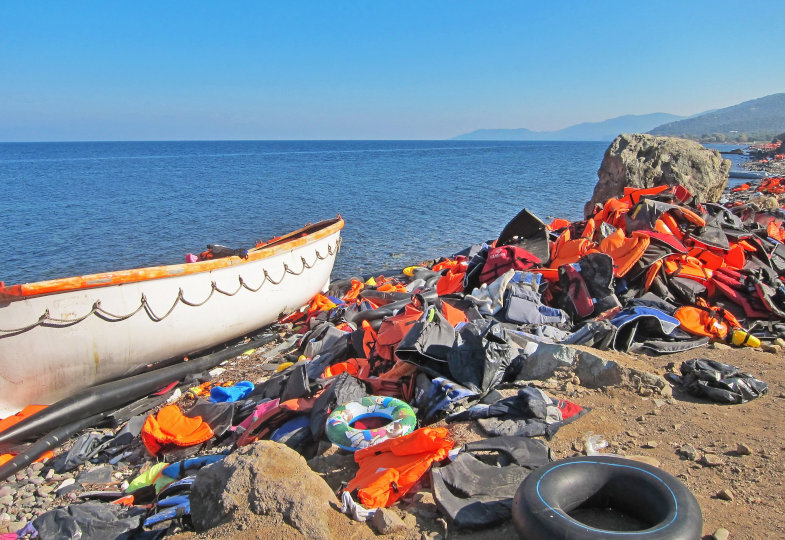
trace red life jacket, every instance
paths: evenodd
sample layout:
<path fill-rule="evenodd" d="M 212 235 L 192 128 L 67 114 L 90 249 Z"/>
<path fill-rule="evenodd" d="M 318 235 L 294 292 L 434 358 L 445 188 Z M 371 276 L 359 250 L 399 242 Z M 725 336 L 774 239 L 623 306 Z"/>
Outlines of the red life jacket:
<path fill-rule="evenodd" d="M 520 270 L 529 270 L 536 264 L 541 263 L 541 260 L 536 256 L 522 248 L 514 246 L 501 246 L 490 249 L 487 258 L 480 275 L 480 281 L 487 284 L 491 283 L 497 278 L 506 272 L 511 269 Z"/>

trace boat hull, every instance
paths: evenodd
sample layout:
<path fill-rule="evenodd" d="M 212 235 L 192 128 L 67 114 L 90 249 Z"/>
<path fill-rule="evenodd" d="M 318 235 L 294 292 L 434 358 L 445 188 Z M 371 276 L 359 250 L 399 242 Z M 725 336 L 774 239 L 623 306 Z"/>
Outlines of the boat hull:
<path fill-rule="evenodd" d="M 281 314 L 296 310 L 329 285 L 330 276 L 340 243 L 341 222 L 319 232 L 252 253 L 246 261 L 240 258 L 205 265 L 208 269 L 199 272 L 183 265 L 161 267 L 171 274 L 188 271 L 179 275 L 70 290 L 0 302 L 0 330 L 24 329 L 18 332 L 0 333 L 0 417 L 14 413 L 29 404 L 48 404 L 71 395 L 90 385 L 120 377 L 154 364 L 205 349 L 241 336 L 277 320 Z"/>

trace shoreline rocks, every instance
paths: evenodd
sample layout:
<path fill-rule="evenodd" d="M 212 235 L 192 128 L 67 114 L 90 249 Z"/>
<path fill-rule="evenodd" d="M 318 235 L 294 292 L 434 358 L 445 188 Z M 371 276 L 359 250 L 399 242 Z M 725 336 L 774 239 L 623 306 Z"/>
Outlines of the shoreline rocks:
<path fill-rule="evenodd" d="M 584 215 L 589 216 L 597 203 L 603 203 L 610 198 L 623 196 L 624 187 L 647 188 L 659 185 L 682 185 L 701 201 L 714 202 L 718 200 L 727 184 L 731 164 L 730 160 L 723 159 L 717 151 L 707 149 L 697 142 L 673 137 L 660 137 L 644 134 L 622 134 L 615 139 L 606 151 L 598 173 L 599 178 L 590 201 L 585 204 Z"/>

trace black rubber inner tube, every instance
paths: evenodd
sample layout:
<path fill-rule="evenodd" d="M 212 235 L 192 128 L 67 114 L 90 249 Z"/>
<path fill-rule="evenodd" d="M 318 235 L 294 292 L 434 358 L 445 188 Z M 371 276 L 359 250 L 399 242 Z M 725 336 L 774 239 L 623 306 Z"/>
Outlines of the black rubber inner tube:
<path fill-rule="evenodd" d="M 694 540 L 702 535 L 702 514 L 696 499 L 684 485 L 671 475 L 657 468 L 635 461 L 613 456 L 587 456 L 558 461 L 538 469 L 527 477 L 518 489 L 513 502 L 512 515 L 516 528 L 521 536 L 530 540 L 543 540 L 555 538 L 568 538 L 574 540 L 594 540 L 616 538 L 627 540 Z M 627 517 L 605 526 L 585 518 L 594 510 L 607 516 Z"/>

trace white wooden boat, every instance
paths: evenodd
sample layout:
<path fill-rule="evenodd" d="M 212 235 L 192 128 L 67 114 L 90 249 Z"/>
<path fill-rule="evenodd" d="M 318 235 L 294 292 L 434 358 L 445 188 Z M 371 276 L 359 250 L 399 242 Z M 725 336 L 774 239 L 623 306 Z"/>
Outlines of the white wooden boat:
<path fill-rule="evenodd" d="M 199 351 L 243 335 L 268 324 L 306 304 L 314 295 L 326 289 L 340 244 L 340 232 L 345 222 L 340 216 L 298 230 L 249 250 L 247 258 L 234 256 L 197 262 L 119 271 L 10 286 L 0 286 L 0 418 L 15 413 L 28 404 L 48 404 L 71 395 L 90 385 L 116 378 L 153 364 Z"/>

